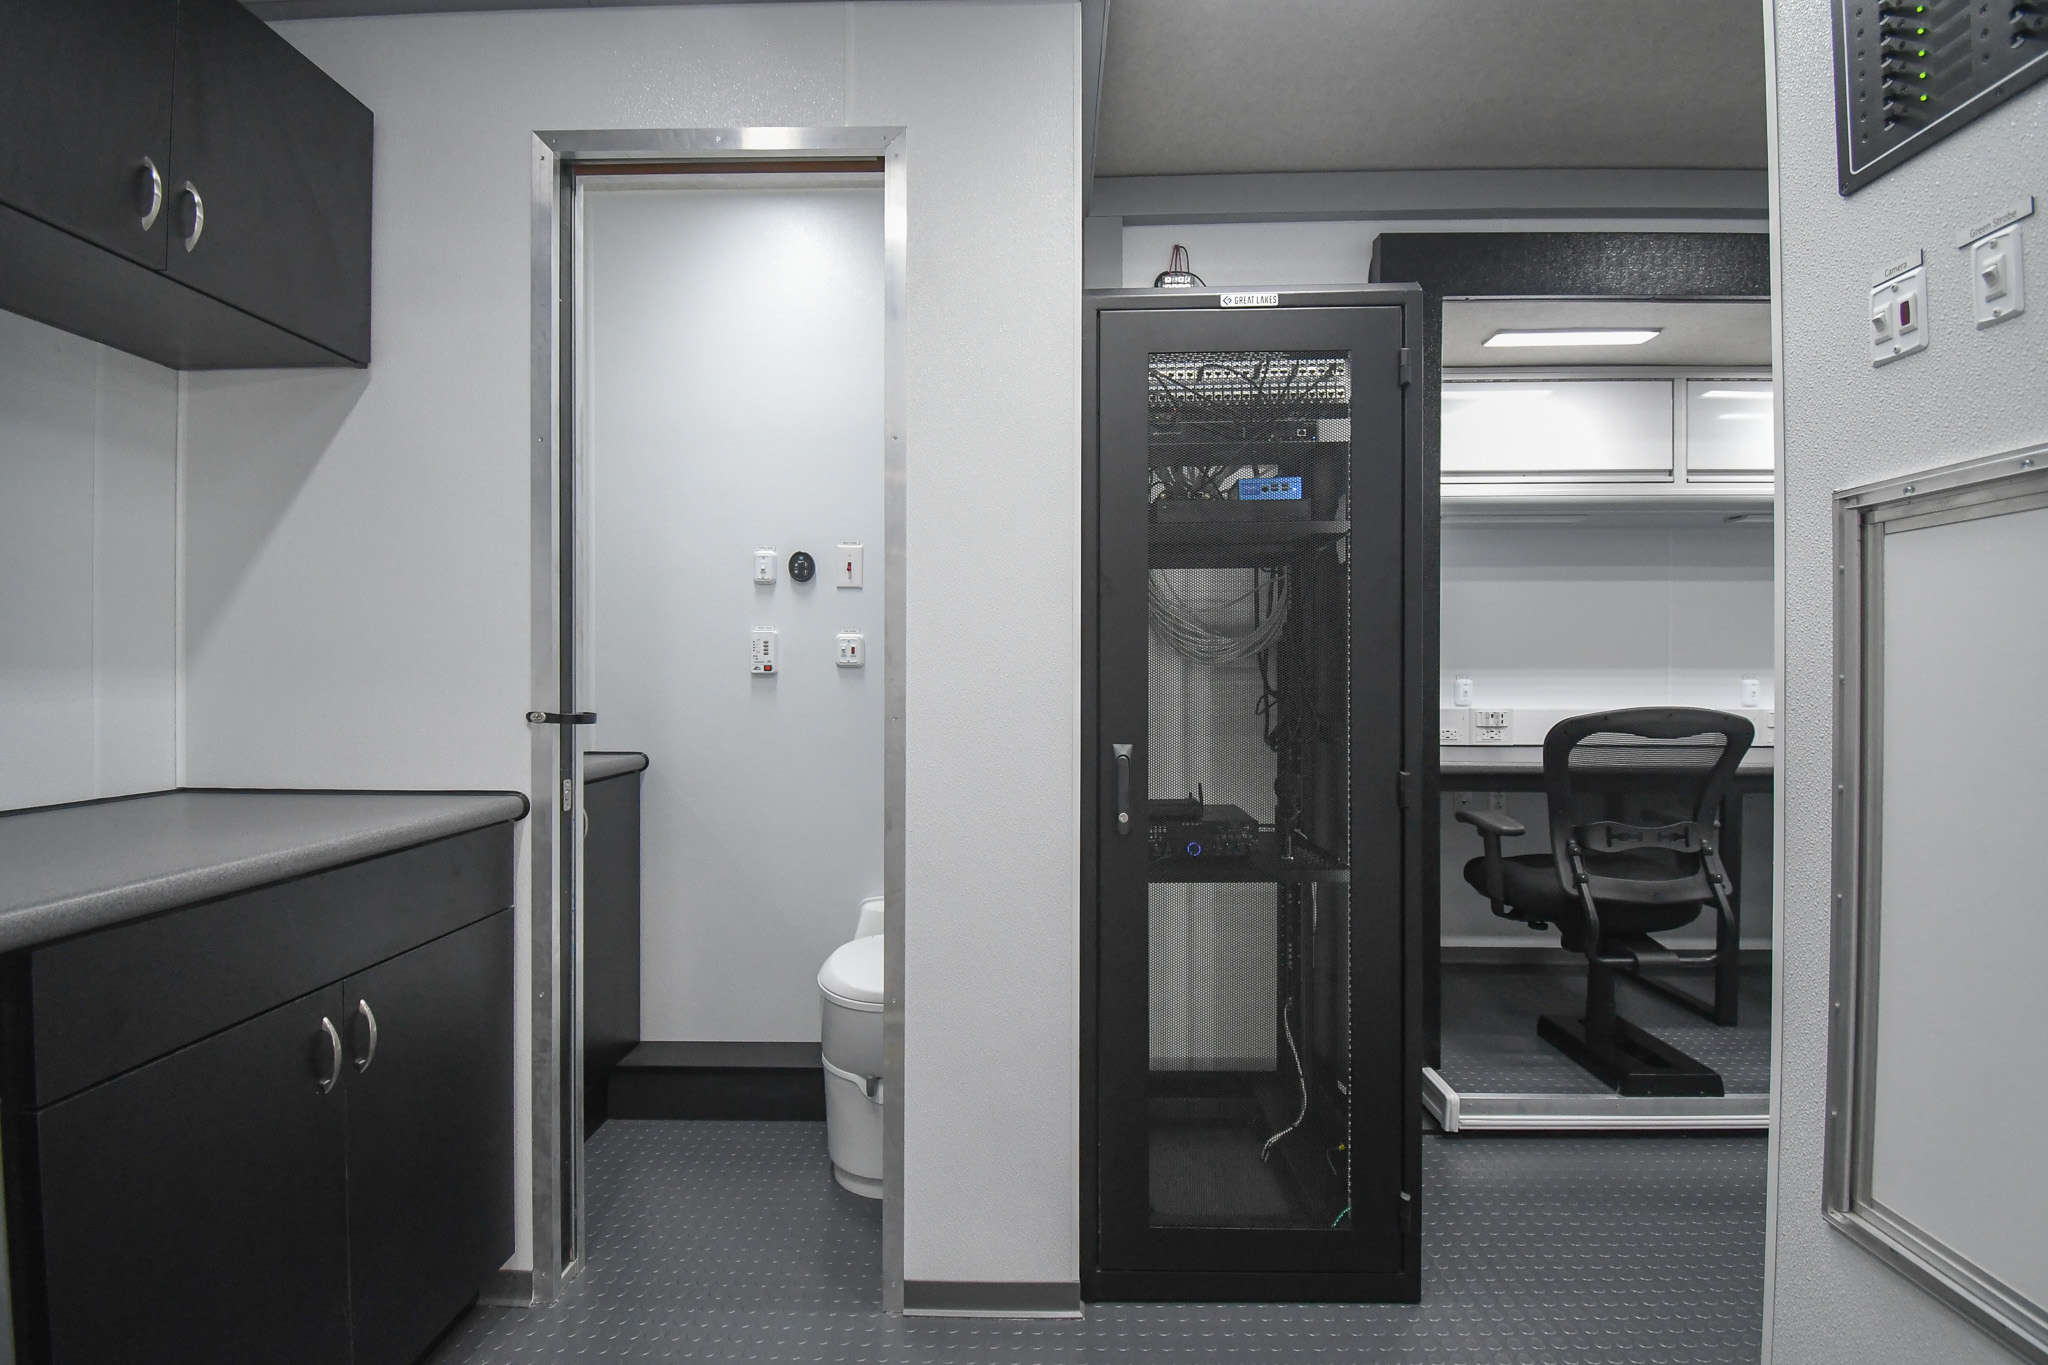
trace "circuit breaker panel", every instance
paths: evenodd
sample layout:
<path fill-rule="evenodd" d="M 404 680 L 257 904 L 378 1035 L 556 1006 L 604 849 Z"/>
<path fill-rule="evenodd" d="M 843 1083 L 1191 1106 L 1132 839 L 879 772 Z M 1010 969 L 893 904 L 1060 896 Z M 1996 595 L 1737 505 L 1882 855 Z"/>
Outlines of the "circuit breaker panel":
<path fill-rule="evenodd" d="M 1436 720 L 1419 698 L 1421 454 L 1403 361 L 1414 339 L 1416 291 L 1387 286 L 1252 309 L 1224 307 L 1225 295 L 1164 291 L 1092 296 L 1091 565 L 1088 769 L 1096 776 L 1085 838 L 1088 991 L 1088 1293 L 1097 1298 L 1402 1300 L 1413 1296 L 1416 1241 L 1415 993 L 1408 984 L 1416 845 L 1426 814 L 1406 797 Z"/>
<path fill-rule="evenodd" d="M 2048 75 L 2048 0 L 1834 0 L 1839 188 L 1843 196 L 1854 192 Z"/>

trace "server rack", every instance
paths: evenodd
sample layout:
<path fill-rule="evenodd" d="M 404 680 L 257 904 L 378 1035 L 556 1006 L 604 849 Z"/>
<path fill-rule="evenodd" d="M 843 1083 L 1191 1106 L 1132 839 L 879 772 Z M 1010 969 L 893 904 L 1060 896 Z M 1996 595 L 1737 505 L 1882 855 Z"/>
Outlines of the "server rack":
<path fill-rule="evenodd" d="M 1420 878 L 1436 847 L 1433 790 L 1435 676 L 1422 651 L 1436 608 L 1436 481 L 1421 442 L 1420 289 L 1386 285 L 1344 291 L 1245 296 L 1208 291 L 1100 291 L 1086 295 L 1084 426 L 1083 969 L 1083 1295 L 1094 1300 L 1417 1301 L 1420 1292 Z"/>

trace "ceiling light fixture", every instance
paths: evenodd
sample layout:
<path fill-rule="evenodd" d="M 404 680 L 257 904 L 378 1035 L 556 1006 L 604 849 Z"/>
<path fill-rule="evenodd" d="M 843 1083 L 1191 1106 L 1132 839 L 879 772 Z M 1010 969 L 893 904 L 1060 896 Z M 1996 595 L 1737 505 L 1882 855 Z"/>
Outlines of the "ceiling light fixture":
<path fill-rule="evenodd" d="M 1551 392 L 1546 389 L 1530 389 L 1517 385 L 1513 386 L 1499 385 L 1495 386 L 1454 390 L 1446 388 L 1442 395 L 1445 400 L 1496 400 L 1521 401 L 1547 398 Z"/>
<path fill-rule="evenodd" d="M 1729 412 L 1716 414 L 1717 420 L 1732 420 L 1765 421 L 1770 420 L 1771 414 L 1760 412 Z"/>
<path fill-rule="evenodd" d="M 1759 390 L 1722 390 L 1717 389 L 1706 391 L 1699 396 L 1705 399 L 1760 401 L 1769 402 L 1774 398 L 1773 391 L 1767 389 Z"/>
<path fill-rule="evenodd" d="M 1632 329 L 1503 330 L 1496 332 L 1483 343 L 1486 347 L 1577 347 L 1641 345 L 1660 335 L 1661 328 Z"/>

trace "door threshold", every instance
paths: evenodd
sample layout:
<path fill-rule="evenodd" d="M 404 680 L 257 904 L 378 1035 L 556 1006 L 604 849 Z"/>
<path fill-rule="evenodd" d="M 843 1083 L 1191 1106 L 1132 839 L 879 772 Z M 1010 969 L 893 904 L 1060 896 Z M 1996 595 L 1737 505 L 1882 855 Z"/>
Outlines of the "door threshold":
<path fill-rule="evenodd" d="M 1425 1107 L 1447 1134 L 1468 1131 L 1764 1131 L 1771 1126 L 1769 1094 L 1738 1094 L 1714 1097 L 1626 1097 L 1611 1093 L 1509 1093 L 1459 1092 L 1432 1067 L 1422 1069 L 1422 1096 Z"/>

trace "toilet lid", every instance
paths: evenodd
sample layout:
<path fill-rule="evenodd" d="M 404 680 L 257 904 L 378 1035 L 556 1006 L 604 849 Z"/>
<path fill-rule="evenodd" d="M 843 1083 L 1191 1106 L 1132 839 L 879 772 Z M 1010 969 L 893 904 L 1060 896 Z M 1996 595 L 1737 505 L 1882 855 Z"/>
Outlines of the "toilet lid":
<path fill-rule="evenodd" d="M 838 1002 L 858 1009 L 880 1011 L 883 999 L 884 970 L 883 961 L 884 936 L 872 935 L 846 942 L 833 952 L 819 972 L 818 983 L 821 990 Z"/>

